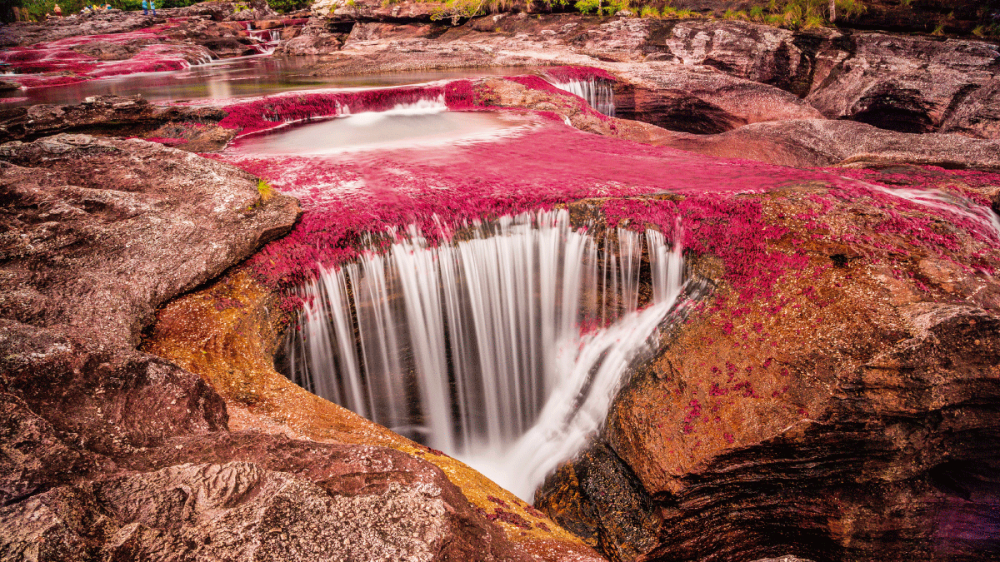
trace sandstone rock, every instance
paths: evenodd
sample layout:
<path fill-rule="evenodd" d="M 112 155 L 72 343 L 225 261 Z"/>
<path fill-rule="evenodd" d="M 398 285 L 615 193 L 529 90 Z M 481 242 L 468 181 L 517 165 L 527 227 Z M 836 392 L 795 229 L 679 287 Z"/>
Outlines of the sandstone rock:
<path fill-rule="evenodd" d="M 314 15 L 337 19 L 367 21 L 373 20 L 384 21 L 430 21 L 435 14 L 443 10 L 446 5 L 442 2 L 424 2 L 408 1 L 393 3 L 386 3 L 381 0 L 356 0 L 349 2 L 345 0 L 318 0 L 312 4 L 311 9 Z"/>
<path fill-rule="evenodd" d="M 179 137 L 194 141 L 206 141 L 200 145 L 184 146 L 188 150 L 212 151 L 225 144 L 232 136 L 217 137 L 219 128 L 214 125 L 226 116 L 225 112 L 211 108 L 162 107 L 151 104 L 141 97 L 94 96 L 79 104 L 57 105 L 36 105 L 28 107 L 15 107 L 0 112 L 0 132 L 9 140 L 31 140 L 43 136 L 68 131 L 84 133 L 91 132 L 101 134 L 115 133 L 132 136 L 137 135 L 166 138 Z"/>
<path fill-rule="evenodd" d="M 872 124 L 881 128 L 914 133 L 936 131 L 957 111 L 964 111 L 964 119 L 992 120 L 988 108 L 964 107 L 969 96 L 990 82 L 996 76 L 997 47 L 988 43 L 956 40 L 936 41 L 924 38 L 862 33 L 851 37 L 849 53 L 844 57 L 842 47 L 834 46 L 819 54 L 837 62 L 824 80 L 815 80 L 807 100 L 830 119 L 846 118 Z"/>
<path fill-rule="evenodd" d="M 6 391 L 19 397 L 39 420 L 31 425 L 45 423 L 74 451 L 64 460 L 88 465 L 101 464 L 94 454 L 115 457 L 145 447 L 156 446 L 169 437 L 216 431 L 225 428 L 227 416 L 224 403 L 200 378 L 157 357 L 139 353 L 97 349 L 102 334 L 81 328 L 56 331 L 4 320 L 0 328 L 0 340 L 7 352 L 0 362 L 0 371 L 4 375 Z M 59 463 L 40 472 L 48 478 L 25 479 L 27 483 L 53 485 L 62 479 L 80 476 L 65 472 Z M 67 337 L 59 331 L 71 331 L 75 334 Z M 51 444 L 52 449 L 58 451 L 62 444 Z M 28 420 L 28 411 L 17 410 Z M 44 453 L 49 447 L 38 446 Z"/>
<path fill-rule="evenodd" d="M 330 490 L 301 476 L 268 470 L 249 462 L 228 462 L 220 464 L 180 464 L 149 473 L 133 474 L 56 489 L 0 510 L 0 518 L 8 529 L 18 529 L 0 539 L 0 556 L 5 558 L 28 557 L 40 560 L 81 559 L 97 556 L 118 559 L 144 559 L 174 556 L 183 551 L 188 556 L 242 560 L 356 560 L 365 559 L 422 560 L 467 560 L 469 555 L 510 560 L 525 558 L 486 542 L 474 545 L 459 545 L 454 527 L 459 516 L 447 500 L 454 498 L 432 483 L 394 482 L 350 492 Z M 355 451 L 354 470 L 376 476 L 381 470 L 367 468 L 389 461 L 376 450 Z M 319 466 L 343 470 L 345 464 L 317 458 Z"/>
<path fill-rule="evenodd" d="M 962 102 L 944 121 L 941 126 L 941 131 L 945 133 L 956 133 L 984 139 L 1000 139 L 1000 78 L 995 77 L 968 95 Z"/>
<path fill-rule="evenodd" d="M 888 559 L 969 560 L 990 558 L 1000 545 L 993 534 L 1000 494 L 993 453 L 1000 442 L 996 402 L 1000 397 L 1000 319 L 996 280 L 981 272 L 944 265 L 932 257 L 944 252 L 947 263 L 968 263 L 980 254 L 993 263 L 999 259 L 983 227 L 940 225 L 913 237 L 887 226 L 894 221 L 922 221 L 931 211 L 890 196 L 838 193 L 834 187 L 800 186 L 760 197 L 748 196 L 741 205 L 757 200 L 769 224 L 790 229 L 774 245 L 809 259 L 780 278 L 771 297 L 742 298 L 739 291 L 760 290 L 760 278 L 745 289 L 728 288 L 725 280 L 702 313 L 664 337 L 667 351 L 641 368 L 616 399 L 605 431 L 585 453 L 560 468 L 537 493 L 538 505 L 562 524 L 598 541 L 606 554 L 621 560 L 668 559 L 750 560 L 787 553 L 814 560 L 883 560 Z M 886 274 L 913 294 L 912 300 L 895 300 L 880 278 Z M 886 267 L 866 251 L 868 238 L 895 255 Z M 931 241 L 931 231 L 954 236 L 955 246 Z M 905 168 L 886 169 L 901 184 Z M 632 519 L 605 516 L 627 510 Z M 660 530 L 651 532 L 646 521 L 655 521 Z"/>
<path fill-rule="evenodd" d="M 31 45 L 75 36 L 116 34 L 138 30 L 164 21 L 162 17 L 144 16 L 139 11 L 128 11 L 112 10 L 107 12 L 101 12 L 85 19 L 56 19 L 39 22 L 18 22 L 4 25 L 11 33 L 0 34 L 0 46 Z"/>
<path fill-rule="evenodd" d="M 774 87 L 730 76 L 713 68 L 695 67 L 673 63 L 650 62 L 640 65 L 623 65 L 613 70 L 626 84 L 616 87 L 616 106 L 621 98 L 621 117 L 639 119 L 662 127 L 686 132 L 701 133 L 723 132 L 746 124 L 767 121 L 822 118 L 816 110 L 792 94 Z"/>
<path fill-rule="evenodd" d="M 659 54 L 687 65 L 703 65 L 713 67 L 734 76 L 774 86 L 799 95 L 809 93 L 813 71 L 812 53 L 816 43 L 827 43 L 839 35 L 831 31 L 818 31 L 805 34 L 748 22 L 691 19 L 656 22 L 651 29 L 644 50 L 651 55 Z"/>
<path fill-rule="evenodd" d="M 905 163 L 957 167 L 977 167 L 987 169 L 1000 169 L 1000 144 L 995 140 L 978 140 L 956 135 L 932 134 L 917 135 L 884 130 L 862 123 L 813 119 L 809 120 L 786 120 L 753 124 L 716 135 L 697 135 L 646 131 L 649 139 L 635 138 L 640 141 L 669 146 L 699 153 L 731 158 L 743 158 L 796 167 L 819 167 L 837 164 L 862 163 L 874 164 Z"/>
<path fill-rule="evenodd" d="M 154 308 L 170 297 L 201 284 L 269 240 L 287 231 L 297 218 L 298 209 L 295 201 L 279 195 L 264 205 L 254 178 L 234 168 L 144 141 L 105 140 L 87 136 L 63 134 L 29 143 L 14 142 L 0 145 L 0 159 L 5 161 L 3 179 L 7 231 L 3 232 L 4 282 L 11 290 L 0 297 L 0 315 L 40 327 L 66 325 L 83 331 L 100 324 L 97 343 L 136 347 L 141 327 L 150 320 Z M 186 252 L 165 260 L 162 247 L 174 247 L 182 241 Z M 162 213 L 170 211 L 173 221 L 163 221 Z"/>

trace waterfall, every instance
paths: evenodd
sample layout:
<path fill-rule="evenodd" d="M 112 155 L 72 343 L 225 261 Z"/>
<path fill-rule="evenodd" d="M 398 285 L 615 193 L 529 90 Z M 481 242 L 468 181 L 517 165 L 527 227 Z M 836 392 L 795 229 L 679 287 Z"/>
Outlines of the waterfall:
<path fill-rule="evenodd" d="M 565 210 L 503 217 L 494 223 L 468 229 L 460 241 L 433 246 L 413 227 L 407 236 L 398 236 L 387 253 L 367 253 L 355 263 L 323 271 L 318 280 L 303 284 L 298 291 L 306 303 L 300 314 L 300 330 L 291 332 L 286 355 L 291 377 L 300 385 L 400 433 L 464 459 L 516 493 L 528 498 L 545 473 L 577 450 L 602 421 L 616 389 L 635 354 L 650 347 L 650 339 L 680 293 L 683 264 L 678 243 L 670 249 L 663 234 L 649 229 L 644 235 L 621 228 L 600 239 L 569 226 L 569 214 Z M 650 305 L 639 311 L 643 239 L 647 244 L 653 292 Z M 493 471 L 494 460 L 503 457 L 514 463 Z"/>
<path fill-rule="evenodd" d="M 614 93 L 612 86 L 607 81 L 598 79 L 584 80 L 552 81 L 552 85 L 582 98 L 595 110 L 609 117 L 615 117 Z"/>
<path fill-rule="evenodd" d="M 273 54 L 280 42 L 281 36 L 280 30 L 276 29 L 266 30 L 251 30 L 248 22 L 247 29 L 250 39 L 254 42 L 251 46 L 260 54 L 269 55 Z"/>

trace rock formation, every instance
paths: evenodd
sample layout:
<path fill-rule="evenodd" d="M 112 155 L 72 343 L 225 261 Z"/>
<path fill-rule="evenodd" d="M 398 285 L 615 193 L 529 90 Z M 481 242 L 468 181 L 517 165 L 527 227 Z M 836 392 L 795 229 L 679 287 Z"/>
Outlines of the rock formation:
<path fill-rule="evenodd" d="M 152 17 L 114 12 L 66 21 L 12 26 L 0 58 L 23 70 L 7 88 L 47 86 L 249 53 L 248 27 L 286 30 L 283 53 L 325 55 L 311 71 L 319 76 L 475 66 L 530 66 L 509 76 L 364 92 L 319 92 L 177 107 L 154 106 L 138 98 L 96 97 L 80 104 L 0 108 L 0 477 L 0 558 L 4 560 L 151 559 L 180 556 L 241 560 L 401 559 L 506 560 L 990 560 L 1000 552 L 1000 432 L 1000 254 L 1000 220 L 998 161 L 997 48 L 992 42 L 829 29 L 789 31 L 747 22 L 511 13 L 443 20 L 438 3 L 317 2 L 311 19 L 277 16 L 263 3 L 203 3 Z M 362 236 L 390 227 L 439 226 L 562 205 L 597 228 L 653 229 L 684 242 L 690 275 L 712 289 L 685 322 L 662 334 L 662 350 L 625 381 L 601 432 L 537 491 L 535 509 L 449 456 L 419 445 L 302 390 L 275 372 L 274 357 L 296 301 L 284 291 L 316 269 L 355 258 Z M 431 97 L 456 110 L 496 110 L 518 126 L 508 137 L 450 147 L 445 158 L 403 149 L 340 162 L 219 151 L 237 135 L 335 115 L 339 109 L 381 110 Z M 614 88 L 618 118 L 599 114 L 581 99 L 552 85 L 560 74 Z M 896 8 L 874 1 L 871 17 L 900 17 Z"/>

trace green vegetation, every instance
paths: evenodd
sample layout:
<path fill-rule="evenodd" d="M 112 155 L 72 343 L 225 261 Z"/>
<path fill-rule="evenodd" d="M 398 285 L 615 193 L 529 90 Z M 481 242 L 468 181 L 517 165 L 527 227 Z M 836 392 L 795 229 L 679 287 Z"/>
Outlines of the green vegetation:
<path fill-rule="evenodd" d="M 260 201 L 265 202 L 269 200 L 273 197 L 274 193 L 273 189 L 267 181 L 258 177 L 257 185 L 257 189 L 260 195 Z"/>
<path fill-rule="evenodd" d="M 309 8 L 312 4 L 312 0 L 268 0 L 269 6 L 274 10 L 280 13 L 287 13 Z"/>
<path fill-rule="evenodd" d="M 972 30 L 972 34 L 981 38 L 996 38 L 1000 37 L 1000 24 L 994 24 L 990 25 L 980 25 Z"/>
<path fill-rule="evenodd" d="M 106 3 L 117 9 L 128 11 L 141 10 L 141 0 L 24 0 L 16 1 L 9 3 L 10 7 L 17 6 L 26 11 L 31 19 L 42 21 L 47 14 L 52 12 L 56 3 L 60 6 L 63 15 L 67 16 L 81 11 L 86 6 L 95 5 L 102 6 Z M 201 0 L 155 0 L 157 9 L 189 6 Z"/>

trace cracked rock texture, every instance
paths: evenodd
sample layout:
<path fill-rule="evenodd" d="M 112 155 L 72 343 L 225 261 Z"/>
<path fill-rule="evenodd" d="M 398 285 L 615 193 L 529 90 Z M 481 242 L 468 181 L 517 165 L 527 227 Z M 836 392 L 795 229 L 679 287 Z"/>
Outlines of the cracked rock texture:
<path fill-rule="evenodd" d="M 4 290 L 0 295 L 0 529 L 0 560 L 56 561 L 181 559 L 270 560 L 527 560 L 437 467 L 419 458 L 384 447 L 314 443 L 251 431 L 229 432 L 226 401 L 200 377 L 164 359 L 136 350 L 142 330 L 151 323 L 156 306 L 200 285 L 248 256 L 264 243 L 289 231 L 301 213 L 295 199 L 258 190 L 257 179 L 231 166 L 152 143 L 63 134 L 26 143 L 18 141 L 0 145 L 0 267 Z"/>

